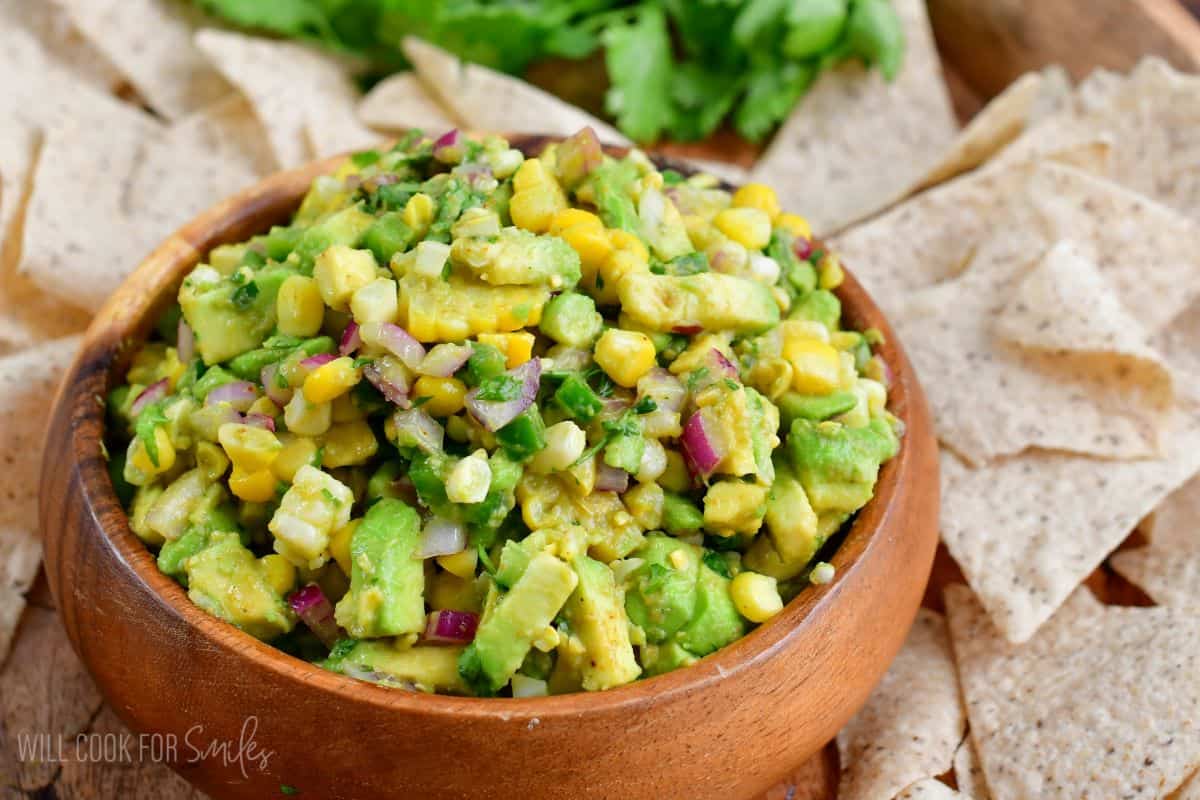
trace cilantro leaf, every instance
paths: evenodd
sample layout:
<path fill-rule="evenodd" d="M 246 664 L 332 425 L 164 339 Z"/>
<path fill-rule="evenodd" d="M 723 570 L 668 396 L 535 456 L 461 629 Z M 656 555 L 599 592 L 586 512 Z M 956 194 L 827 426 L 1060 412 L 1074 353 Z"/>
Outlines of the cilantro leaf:
<path fill-rule="evenodd" d="M 169 421 L 165 414 L 166 398 L 150 404 L 143 408 L 135 421 L 134 430 L 135 435 L 142 443 L 151 462 L 155 467 L 159 467 L 159 455 L 155 433 L 158 427 L 167 425 Z"/>
<path fill-rule="evenodd" d="M 259 288 L 256 282 L 252 281 L 235 289 L 231 296 L 231 302 L 238 310 L 244 310 L 250 307 L 259 294 Z"/>
<path fill-rule="evenodd" d="M 615 116 L 622 130 L 638 142 L 652 142 L 674 123 L 674 112 L 671 100 L 672 62 L 670 37 L 662 9 L 653 4 L 638 9 L 634 23 L 614 25 L 606 29 L 603 38 L 606 49 L 605 59 L 611 86 L 606 95 L 606 109 Z"/>
<path fill-rule="evenodd" d="M 485 379 L 479 384 L 477 399 L 490 402 L 507 402 L 517 399 L 520 395 L 522 387 L 522 382 L 507 373 L 503 373 Z"/>

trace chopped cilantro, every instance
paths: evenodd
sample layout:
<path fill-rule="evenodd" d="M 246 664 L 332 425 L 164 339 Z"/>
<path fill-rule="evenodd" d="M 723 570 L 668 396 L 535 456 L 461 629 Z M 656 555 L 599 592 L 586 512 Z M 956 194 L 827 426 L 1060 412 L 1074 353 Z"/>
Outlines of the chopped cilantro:
<path fill-rule="evenodd" d="M 378 151 L 372 150 L 368 150 L 355 153 L 350 156 L 350 160 L 356 167 L 363 168 L 374 164 L 380 160 L 381 155 Z"/>
<path fill-rule="evenodd" d="M 231 296 L 231 301 L 235 307 L 243 311 L 251 305 L 259 293 L 259 288 L 256 282 L 252 281 L 236 289 Z"/>
<path fill-rule="evenodd" d="M 313 458 L 312 466 L 319 468 L 323 461 L 323 457 L 325 449 L 324 445 L 322 445 L 317 448 Z"/>
<path fill-rule="evenodd" d="M 430 401 L 432 397 L 428 395 L 423 395 L 425 396 L 420 396 L 412 400 L 412 408 L 418 408 Z"/>
<path fill-rule="evenodd" d="M 146 406 L 139 414 L 135 423 L 135 435 L 143 444 L 151 462 L 155 467 L 159 467 L 159 455 L 155 433 L 158 427 L 169 423 L 165 413 L 166 400 L 160 400 Z"/>
<path fill-rule="evenodd" d="M 350 638 L 344 638 L 337 641 L 331 650 L 329 656 L 330 660 L 343 658 L 349 654 L 358 644 L 358 640 Z"/>
<path fill-rule="evenodd" d="M 661 171 L 664 184 L 669 186 L 678 184 L 684 182 L 684 175 L 673 169 L 665 169 Z"/>
<path fill-rule="evenodd" d="M 687 387 L 689 392 L 695 391 L 699 385 L 707 379 L 709 374 L 709 369 L 706 367 L 701 367 L 690 372 L 687 380 Z"/>
<path fill-rule="evenodd" d="M 725 386 L 731 390 L 735 391 L 740 388 L 740 384 L 736 381 L 730 378 L 726 378 L 723 382 Z"/>
<path fill-rule="evenodd" d="M 322 495 L 327 502 L 336 507 L 340 507 L 342 505 L 342 501 L 337 498 L 328 488 L 322 488 L 321 491 Z"/>
<path fill-rule="evenodd" d="M 655 400 L 649 397 L 644 397 L 637 402 L 633 407 L 634 412 L 640 415 L 643 414 L 648 414 L 657 410 L 658 406 Z"/>
<path fill-rule="evenodd" d="M 489 402 L 507 402 L 517 399 L 521 394 L 522 382 L 507 373 L 497 375 L 486 378 L 479 384 L 477 398 Z"/>
<path fill-rule="evenodd" d="M 702 557 L 703 563 L 716 573 L 727 579 L 732 577 L 729 567 L 728 561 L 718 553 L 711 550 L 706 550 Z"/>
<path fill-rule="evenodd" d="M 477 544 L 478 559 L 480 563 L 488 574 L 494 577 L 497 571 L 495 564 L 493 563 L 487 550 L 484 546 L 482 542 Z"/>
<path fill-rule="evenodd" d="M 368 357 L 359 357 L 354 359 L 353 363 L 353 367 L 356 369 L 366 366 L 373 363 L 375 359 Z"/>

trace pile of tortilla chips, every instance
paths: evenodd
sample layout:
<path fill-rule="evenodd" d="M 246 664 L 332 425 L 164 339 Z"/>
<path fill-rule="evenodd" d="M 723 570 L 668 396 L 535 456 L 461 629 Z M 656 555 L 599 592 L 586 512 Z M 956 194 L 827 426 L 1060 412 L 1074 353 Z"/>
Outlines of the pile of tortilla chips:
<path fill-rule="evenodd" d="M 943 450 L 942 539 L 969 586 L 951 586 L 941 612 L 923 609 L 902 653 L 867 705 L 838 737 L 843 798 L 1196 797 L 1200 792 L 1200 374 L 1200 81 L 1149 59 L 1127 76 L 1101 71 L 1074 88 L 1059 69 L 1026 75 L 959 130 L 951 110 L 922 0 L 893 0 L 905 26 L 909 54 L 894 84 L 851 64 L 824 73 L 751 171 L 831 241 L 888 314 L 924 380 Z M 625 142 L 610 126 L 522 81 L 467 63 L 418 39 L 403 43 L 415 71 L 390 77 L 362 97 L 353 79 L 357 65 L 308 47 L 230 32 L 168 0 L 0 0 L 0 473 L 0 664 L 5 658 L 39 562 L 35 480 L 48 394 L 69 364 L 91 313 L 155 244 L 196 213 L 272 171 L 368 144 L 408 126 L 565 134 L 591 124 L 607 142 Z M 1098 578 L 1139 586 L 1146 608 L 1105 605 L 1090 592 Z"/>

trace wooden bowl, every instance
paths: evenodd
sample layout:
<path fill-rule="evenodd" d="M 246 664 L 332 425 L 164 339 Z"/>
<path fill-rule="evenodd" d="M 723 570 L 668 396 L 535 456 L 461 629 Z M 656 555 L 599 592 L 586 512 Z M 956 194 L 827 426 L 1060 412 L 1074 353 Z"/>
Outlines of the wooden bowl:
<path fill-rule="evenodd" d="M 147 740 L 185 778 L 216 797 L 262 800 L 295 786 L 304 796 L 330 800 L 376 798 L 590 798 L 718 800 L 754 797 L 822 747 L 863 703 L 905 639 L 926 585 L 937 540 L 938 464 L 926 401 L 908 360 L 879 309 L 850 275 L 839 292 L 849 324 L 883 331 L 882 355 L 895 375 L 890 408 L 907 426 L 900 453 L 882 469 L 875 497 L 859 515 L 832 560 L 838 571 L 832 583 L 807 588 L 776 617 L 739 641 L 690 667 L 602 693 L 523 699 L 482 699 L 419 695 L 345 678 L 284 654 L 195 607 L 178 584 L 158 571 L 154 557 L 131 531 L 108 477 L 102 449 L 104 418 L 102 401 L 184 276 L 213 246 L 245 239 L 287 219 L 315 176 L 335 169 L 337 158 L 271 177 L 203 214 L 163 243 L 125 282 L 98 313 L 58 394 L 45 452 L 40 507 L 48 579 L 69 638 L 113 709 L 136 732 L 159 735 Z M 547 141 L 537 137 L 513 137 L 517 145 L 532 153 Z"/>

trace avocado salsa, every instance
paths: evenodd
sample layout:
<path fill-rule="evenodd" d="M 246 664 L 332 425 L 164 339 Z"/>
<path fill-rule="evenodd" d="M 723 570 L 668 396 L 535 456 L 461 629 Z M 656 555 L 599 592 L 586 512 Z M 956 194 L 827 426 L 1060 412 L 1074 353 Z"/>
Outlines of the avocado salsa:
<path fill-rule="evenodd" d="M 804 218 L 781 211 L 771 189 L 753 183 L 730 193 L 709 176 L 660 170 L 639 150 L 614 160 L 587 128 L 529 159 L 502 139 L 409 133 L 391 149 L 356 153 L 333 175 L 316 178 L 290 224 L 214 251 L 184 279 L 177 298 L 107 400 L 111 473 L 134 530 L 199 607 L 259 638 L 338 673 L 391 686 L 437 693 L 526 696 L 602 690 L 685 666 L 745 635 L 809 583 L 831 580 L 827 543 L 872 496 L 880 465 L 897 453 L 902 425 L 886 410 L 888 372 L 873 348 L 879 333 L 843 330 L 836 288 L 844 278 L 837 257 L 815 246 Z"/>

